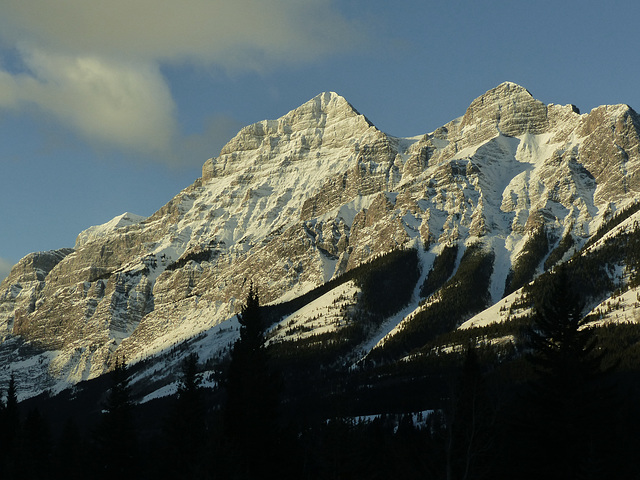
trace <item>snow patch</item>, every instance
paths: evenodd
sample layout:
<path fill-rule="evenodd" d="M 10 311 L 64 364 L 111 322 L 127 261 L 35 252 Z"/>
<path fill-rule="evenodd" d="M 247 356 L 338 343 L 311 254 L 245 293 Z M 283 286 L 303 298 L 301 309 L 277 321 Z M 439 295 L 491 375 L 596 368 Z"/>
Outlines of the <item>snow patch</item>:
<path fill-rule="evenodd" d="M 294 341 L 306 338 L 310 336 L 335 331 L 346 325 L 347 320 L 346 311 L 357 303 L 357 297 L 360 291 L 353 281 L 348 281 L 323 295 L 281 321 L 269 330 L 267 344 L 283 341 Z"/>
<path fill-rule="evenodd" d="M 148 218 L 127 212 L 122 214 L 103 224 L 89 227 L 89 228 L 83 231 L 77 236 L 75 248 L 77 248 L 110 234 L 121 228 L 138 224 L 147 219 Z"/>

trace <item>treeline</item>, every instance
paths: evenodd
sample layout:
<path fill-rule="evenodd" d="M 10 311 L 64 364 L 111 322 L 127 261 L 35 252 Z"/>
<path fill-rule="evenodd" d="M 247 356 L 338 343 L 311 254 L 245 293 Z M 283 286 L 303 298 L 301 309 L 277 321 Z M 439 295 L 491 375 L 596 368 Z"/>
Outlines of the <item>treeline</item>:
<path fill-rule="evenodd" d="M 123 364 L 118 363 L 115 370 L 110 376 L 114 380 L 111 389 L 105 393 L 103 402 L 94 408 L 101 408 L 102 414 L 95 412 L 89 425 L 79 424 L 80 419 L 71 414 L 61 423 L 55 414 L 62 414 L 60 410 L 50 409 L 47 404 L 34 405 L 33 401 L 23 405 L 17 403 L 16 382 L 12 375 L 6 394 L 6 399 L 0 402 L 0 430 L 2 434 L 2 442 L 0 446 L 0 479 L 67 479 L 84 478 L 88 475 L 94 478 L 112 478 L 116 475 L 122 476 L 137 475 L 142 464 L 139 460 L 138 436 L 133 419 L 133 404 L 129 399 L 128 376 Z"/>
<path fill-rule="evenodd" d="M 357 349 L 387 317 L 402 309 L 410 300 L 419 278 L 419 263 L 418 252 L 414 249 L 392 251 L 341 276 L 340 283 L 352 279 L 361 290 L 356 307 L 344 311 L 343 325 L 333 331 L 310 335 L 302 338 L 270 343 L 269 348 L 270 357 L 284 379 L 284 391 L 287 397 L 305 400 L 292 402 L 291 413 L 301 412 L 305 415 L 312 411 L 331 413 L 331 407 L 324 399 L 344 389 L 350 366 L 357 362 L 362 354 Z M 266 308 L 266 315 L 273 315 L 274 306 Z M 313 386 L 308 382 L 313 379 Z"/>
<path fill-rule="evenodd" d="M 303 296 L 304 300 L 296 299 L 285 304 L 263 307 L 265 317 L 272 320 L 292 313 L 314 299 L 348 281 L 353 280 L 361 291 L 355 309 L 343 312 L 345 325 L 334 331 L 311 335 L 304 338 L 275 343 L 270 347 L 275 358 L 284 363 L 295 358 L 299 366 L 306 365 L 315 372 L 320 368 L 343 363 L 345 359 L 382 321 L 400 310 L 409 303 L 420 275 L 418 252 L 414 249 L 392 251 L 354 269 Z M 309 371 L 304 375 L 313 373 Z"/>
<path fill-rule="evenodd" d="M 572 284 L 574 284 L 584 298 L 593 301 L 597 301 L 606 297 L 620 287 L 620 278 L 616 278 L 616 271 L 618 267 L 624 265 L 629 275 L 627 287 L 633 287 L 640 284 L 640 229 L 634 229 L 633 231 L 622 233 L 608 240 L 597 248 L 587 252 L 583 249 L 581 254 L 574 255 L 564 266 Z M 545 279 L 549 278 L 550 272 L 546 272 L 538 279 L 524 288 L 525 292 L 533 299 L 545 296 Z"/>
<path fill-rule="evenodd" d="M 455 269 L 456 261 L 459 248 L 457 244 L 445 246 L 440 253 L 434 260 L 432 267 L 428 273 L 421 287 L 421 298 L 427 298 L 443 286 L 453 273 Z"/>
<path fill-rule="evenodd" d="M 640 211 L 640 202 L 637 201 L 619 212 L 601 226 L 594 235 L 592 235 L 583 247 L 585 249 L 591 246 L 604 237 L 607 233 L 637 212 Z"/>
<path fill-rule="evenodd" d="M 531 315 L 484 327 L 456 330 L 458 323 L 487 305 L 494 253 L 478 244 L 467 246 L 455 275 L 449 272 L 459 253 L 451 249 L 435 262 L 423 292 L 442 284 L 429 305 L 373 357 L 380 361 L 354 365 L 348 355 L 367 335 L 367 329 L 385 315 L 399 311 L 412 295 L 418 280 L 418 253 L 412 249 L 384 256 L 350 274 L 362 290 L 362 317 L 352 316 L 341 331 L 265 346 L 265 330 L 275 310 L 261 306 L 253 287 L 240 314 L 240 338 L 223 361 L 188 356 L 182 366 L 176 395 L 137 405 L 132 401 L 131 372 L 121 358 L 111 374 L 93 384 L 96 391 L 87 398 L 78 392 L 62 397 L 17 403 L 15 378 L 0 396 L 0 479 L 147 478 L 226 479 L 283 478 L 320 479 L 424 478 L 441 479 L 636 478 L 640 465 L 636 452 L 640 449 L 640 326 L 633 324 L 590 326 L 581 313 L 588 301 L 612 286 L 605 264 L 625 256 L 633 269 L 640 258 L 640 237 L 631 232 L 546 273 L 525 289 L 520 305 L 531 309 Z M 216 368 L 217 388 L 205 389 L 201 383 L 208 368 Z M 397 360 L 411 353 L 408 361 Z"/>
<path fill-rule="evenodd" d="M 401 330 L 385 342 L 383 346 L 372 351 L 368 358 L 373 361 L 395 360 L 423 346 L 440 335 L 455 328 L 458 324 L 470 314 L 478 312 L 486 307 L 490 299 L 489 287 L 495 256 L 493 252 L 484 248 L 481 244 L 472 244 L 467 247 L 463 255 L 456 273 L 446 282 L 438 292 L 437 296 L 427 307 L 420 310 L 409 320 L 405 321 Z M 446 254 L 450 263 L 451 254 Z"/>
<path fill-rule="evenodd" d="M 544 266 L 544 271 L 548 270 L 553 267 L 560 262 L 565 254 L 575 245 L 575 241 L 571 232 L 572 231 L 567 231 L 558 244 L 551 252 L 545 261 Z"/>
<path fill-rule="evenodd" d="M 380 321 L 396 313 L 409 303 L 420 274 L 418 252 L 414 248 L 404 250 L 394 250 L 366 264 L 362 265 L 354 275 L 355 284 L 362 290 L 360 307 L 374 317 Z"/>
<path fill-rule="evenodd" d="M 522 287 L 533 279 L 537 270 L 543 259 L 549 251 L 549 238 L 545 227 L 541 226 L 532 233 L 522 249 L 521 253 L 515 260 L 506 280 L 504 295 L 506 296 Z"/>
<path fill-rule="evenodd" d="M 398 249 L 379 256 L 366 263 L 358 266 L 298 297 L 286 302 L 261 307 L 266 323 L 270 324 L 286 316 L 291 314 L 330 291 L 347 282 L 354 280 L 363 293 L 362 298 L 364 308 L 374 313 L 381 311 L 388 315 L 400 309 L 410 300 L 413 288 L 419 277 L 419 261 L 417 249 Z"/>

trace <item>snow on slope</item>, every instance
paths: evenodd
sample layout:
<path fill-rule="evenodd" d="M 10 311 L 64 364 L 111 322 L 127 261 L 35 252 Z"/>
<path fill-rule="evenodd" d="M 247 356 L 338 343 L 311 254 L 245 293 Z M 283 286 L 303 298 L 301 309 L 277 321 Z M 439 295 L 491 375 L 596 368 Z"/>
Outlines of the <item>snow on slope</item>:
<path fill-rule="evenodd" d="M 640 322 L 640 287 L 629 289 L 622 293 L 608 298 L 597 305 L 591 310 L 590 314 L 595 315 L 596 319 L 592 324 L 595 325 L 614 323 L 636 323 Z"/>
<path fill-rule="evenodd" d="M 481 312 L 472 317 L 457 328 L 461 329 L 465 329 L 477 327 L 484 327 L 496 323 L 501 323 L 514 318 L 515 317 L 510 316 L 510 308 L 515 301 L 520 298 L 522 294 L 522 290 L 521 289 L 510 294 Z"/>
<path fill-rule="evenodd" d="M 171 346 L 148 355 L 145 358 L 149 367 L 141 369 L 138 373 L 131 378 L 131 385 L 143 385 L 142 389 L 149 392 L 141 400 L 141 404 L 157 398 L 173 395 L 177 391 L 178 381 L 174 380 L 180 376 L 182 365 L 189 355 L 196 354 L 198 362 L 202 363 L 219 356 L 224 352 L 228 352 L 239 337 L 240 325 L 236 315 L 230 319 L 225 321 L 187 341 L 188 348 L 178 342 Z M 215 386 L 215 382 L 210 374 L 205 374 L 202 379 L 202 386 L 206 388 Z M 173 351 L 174 346 L 182 346 L 177 351 Z"/>
<path fill-rule="evenodd" d="M 112 233 L 116 231 L 117 229 L 137 224 L 148 218 L 127 212 L 122 214 L 103 224 L 90 227 L 78 234 L 76 241 L 76 248 Z"/>
<path fill-rule="evenodd" d="M 356 349 L 361 352 L 362 358 L 366 358 L 366 355 L 376 347 L 384 344 L 385 339 L 394 334 L 405 320 L 411 318 L 420 307 L 420 290 L 432 266 L 436 256 L 435 252 L 429 251 L 425 251 L 420 244 L 417 250 L 419 254 L 419 261 L 420 275 L 415 287 L 409 304 L 400 311 L 383 321 L 377 331 L 365 342 Z"/>
<path fill-rule="evenodd" d="M 271 328 L 267 335 L 267 344 L 283 341 L 294 341 L 306 338 L 312 335 L 322 334 L 335 331 L 347 325 L 348 311 L 356 304 L 360 290 L 353 281 L 349 281 L 328 292 L 282 320 Z"/>
<path fill-rule="evenodd" d="M 19 271 L 8 292 L 23 289 L 23 297 L 5 295 L 0 317 L 8 326 L 14 310 L 22 333 L 36 336 L 47 329 L 50 317 L 69 319 L 66 331 L 55 340 L 63 344 L 52 364 L 72 382 L 102 374 L 110 355 L 123 353 L 133 361 L 161 354 L 175 344 L 228 323 L 244 299 L 246 280 L 255 278 L 265 303 L 296 297 L 333 276 L 342 265 L 354 266 L 388 249 L 428 244 L 428 252 L 423 255 L 421 284 L 442 243 L 468 244 L 479 240 L 494 251 L 496 259 L 489 289 L 494 303 L 500 300 L 508 271 L 540 221 L 557 237 L 569 231 L 585 240 L 601 222 L 611 207 L 604 184 L 618 166 L 616 156 L 607 170 L 592 175 L 581 163 L 599 168 L 610 144 L 627 155 L 622 169 L 634 170 L 635 147 L 607 134 L 625 123 L 618 118 L 629 110 L 615 108 L 594 110 L 593 121 L 570 106 L 545 106 L 516 84 L 504 83 L 473 102 L 464 116 L 423 137 L 401 139 L 384 135 L 336 93 L 324 93 L 276 120 L 267 120 L 245 127 L 214 157 L 203 165 L 203 176 L 148 219 L 127 214 L 79 234 L 75 252 L 65 258 L 43 288 L 39 278 L 29 284 Z M 415 312 L 419 302 L 417 286 L 411 306 L 387 321 L 363 349 L 367 350 L 397 329 L 403 319 Z M 303 312 L 291 320 L 300 334 L 313 314 Z M 632 199 L 625 195 L 617 200 L 618 206 Z M 598 142 L 588 136 L 597 130 Z M 633 129 L 620 133 L 632 138 Z M 597 193 L 608 201 L 597 203 Z M 318 332 L 331 327 L 317 324 Z"/>

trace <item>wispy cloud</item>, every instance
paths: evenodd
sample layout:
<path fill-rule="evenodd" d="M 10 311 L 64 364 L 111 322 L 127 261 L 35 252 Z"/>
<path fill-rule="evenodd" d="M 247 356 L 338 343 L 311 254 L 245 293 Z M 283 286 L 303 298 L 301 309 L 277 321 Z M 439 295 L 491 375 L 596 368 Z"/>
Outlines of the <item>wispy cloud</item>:
<path fill-rule="evenodd" d="M 0 47 L 18 52 L 23 68 L 0 67 L 0 108 L 20 109 L 33 104 L 91 140 L 153 154 L 170 151 L 168 143 L 192 142 L 196 139 L 181 139 L 175 116 L 175 106 L 166 80 L 159 69 L 161 64 L 211 66 L 236 73 L 267 70 L 281 65 L 310 62 L 328 54 L 360 48 L 364 43 L 363 27 L 341 16 L 332 0 L 218 0 L 185 0 L 180 2 L 149 0 L 113 0 L 106 2 L 29 0 L 5 0 L 0 8 Z"/>
<path fill-rule="evenodd" d="M 58 55 L 35 50 L 23 51 L 23 58 L 30 73 L 13 75 L 5 71 L 0 71 L 0 107 L 19 108 L 24 104 L 35 104 L 43 111 L 56 117 L 89 138 L 95 140 L 150 153 L 166 150 L 176 129 L 173 118 L 174 104 L 166 84 L 155 65 L 108 61 L 99 57 Z"/>
<path fill-rule="evenodd" d="M 48 46 L 53 50 L 78 55 L 89 53 L 109 57 L 126 55 L 131 58 L 165 61 L 188 61 L 208 64 L 212 63 L 231 68 L 253 68 L 277 61 L 289 62 L 313 60 L 320 55 L 353 48 L 364 40 L 361 26 L 343 17 L 336 8 L 333 0 L 207 0 L 160 1 L 154 0 L 111 0 L 107 2 L 88 2 L 84 0 L 66 0 L 62 2 L 52 2 L 48 0 L 4 0 L 0 24 L 3 37 L 11 42 L 26 41 Z"/>

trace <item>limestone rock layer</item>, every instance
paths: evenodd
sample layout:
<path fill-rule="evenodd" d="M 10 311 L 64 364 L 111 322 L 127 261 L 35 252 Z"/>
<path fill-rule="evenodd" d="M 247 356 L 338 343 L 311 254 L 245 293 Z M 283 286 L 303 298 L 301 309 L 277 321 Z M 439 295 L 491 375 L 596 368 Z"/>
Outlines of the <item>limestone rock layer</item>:
<path fill-rule="evenodd" d="M 522 87 L 507 81 L 474 100 L 462 117 L 417 138 L 396 138 L 381 132 L 336 93 L 323 93 L 276 120 L 266 120 L 243 128 L 215 157 L 204 162 L 201 177 L 147 219 L 127 214 L 81 233 L 74 248 L 31 254 L 20 261 L 0 287 L 0 340 L 7 349 L 19 339 L 47 353 L 43 364 L 52 380 L 74 382 L 100 375 L 110 368 L 115 354 L 122 354 L 131 361 L 143 359 L 233 317 L 253 281 L 265 303 L 296 296 L 383 253 L 400 248 L 418 248 L 437 253 L 444 245 L 480 242 L 493 249 L 497 263 L 512 265 L 530 234 L 543 225 L 554 239 L 571 234 L 580 246 L 606 218 L 636 199 L 640 190 L 640 118 L 626 105 L 600 107 L 581 115 L 575 106 L 544 105 Z M 491 282 L 494 302 L 502 297 L 505 271 L 496 268 Z"/>

